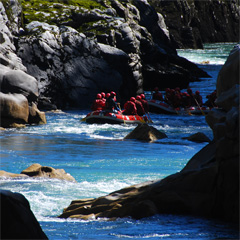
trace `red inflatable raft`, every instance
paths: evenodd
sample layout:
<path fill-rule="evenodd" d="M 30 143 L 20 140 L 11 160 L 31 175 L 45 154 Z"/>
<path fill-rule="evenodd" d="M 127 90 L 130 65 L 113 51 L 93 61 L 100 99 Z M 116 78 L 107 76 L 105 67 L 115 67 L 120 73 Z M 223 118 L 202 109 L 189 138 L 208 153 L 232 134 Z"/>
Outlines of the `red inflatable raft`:
<path fill-rule="evenodd" d="M 88 123 L 98 123 L 105 124 L 103 123 L 116 124 L 122 124 L 120 123 L 127 124 L 146 123 L 148 122 L 148 118 L 146 117 L 142 117 L 138 115 L 124 115 L 120 112 L 115 113 L 111 112 L 103 111 L 94 111 L 89 113 L 88 113 L 86 117 L 82 119 L 82 121 L 86 121 Z"/>
<path fill-rule="evenodd" d="M 211 109 L 207 107 L 199 107 L 181 108 L 174 108 L 166 103 L 161 101 L 155 100 L 150 100 L 149 102 L 148 100 L 149 107 L 149 111 L 152 112 L 157 113 L 176 114 L 189 114 L 200 115 L 207 114 Z"/>

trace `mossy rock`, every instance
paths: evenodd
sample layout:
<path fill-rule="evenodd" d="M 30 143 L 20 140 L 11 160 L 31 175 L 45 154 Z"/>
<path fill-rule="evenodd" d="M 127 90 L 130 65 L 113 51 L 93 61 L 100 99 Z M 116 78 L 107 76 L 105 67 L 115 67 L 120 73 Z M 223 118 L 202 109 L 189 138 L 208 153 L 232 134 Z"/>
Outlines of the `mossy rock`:
<path fill-rule="evenodd" d="M 85 10 L 89 10 L 98 9 L 102 10 L 106 9 L 107 1 L 85 0 L 49 0 L 51 1 L 43 0 L 22 0 L 21 2 L 23 10 L 24 25 L 33 21 L 37 21 L 44 22 L 51 24 L 62 24 L 71 21 L 73 12 L 82 12 Z"/>

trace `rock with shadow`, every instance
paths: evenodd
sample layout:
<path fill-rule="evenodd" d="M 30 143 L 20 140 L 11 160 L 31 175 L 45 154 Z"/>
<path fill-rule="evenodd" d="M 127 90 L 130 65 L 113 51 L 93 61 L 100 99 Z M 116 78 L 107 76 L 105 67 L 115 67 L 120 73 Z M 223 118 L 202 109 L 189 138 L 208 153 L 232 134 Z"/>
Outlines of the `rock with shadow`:
<path fill-rule="evenodd" d="M 158 139 L 167 138 L 167 135 L 164 133 L 151 126 L 147 125 L 149 124 L 143 123 L 145 124 L 140 124 L 131 132 L 128 135 L 123 138 L 126 139 L 132 139 L 144 141 L 151 142 L 158 140 Z"/>
<path fill-rule="evenodd" d="M 43 231 L 39 223 L 30 208 L 29 202 L 22 194 L 18 193 L 14 193 L 10 191 L 6 190 L 0 190 L 1 204 L 1 228 L 0 235 L 1 239 L 49 239 Z"/>

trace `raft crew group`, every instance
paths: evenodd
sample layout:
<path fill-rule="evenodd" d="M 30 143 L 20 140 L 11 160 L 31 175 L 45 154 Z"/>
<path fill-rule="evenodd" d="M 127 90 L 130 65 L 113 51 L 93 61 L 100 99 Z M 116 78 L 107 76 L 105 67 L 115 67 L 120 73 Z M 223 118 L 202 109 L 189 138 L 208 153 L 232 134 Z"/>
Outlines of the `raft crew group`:
<path fill-rule="evenodd" d="M 203 105 L 210 108 L 216 107 L 216 102 L 215 104 L 216 96 L 216 90 L 210 94 L 205 98 L 209 99 L 203 104 L 202 96 L 201 96 L 199 91 L 195 91 L 195 95 L 190 87 L 189 89 L 188 87 L 187 92 L 181 92 L 180 88 L 178 88 L 178 87 L 174 89 L 166 88 L 165 92 L 165 96 L 164 97 L 160 91 L 159 93 L 159 89 L 156 87 L 152 95 L 152 99 L 154 100 L 163 101 L 174 108 L 178 108 L 182 107 L 184 108 L 188 108 L 193 106 L 202 107 Z"/>
<path fill-rule="evenodd" d="M 142 116 L 149 112 L 149 108 L 148 103 L 146 99 L 144 94 L 139 95 L 135 97 L 131 97 L 130 100 L 125 103 L 123 111 L 121 109 L 120 104 L 116 102 L 116 93 L 112 91 L 113 92 L 105 94 L 104 92 L 100 93 L 97 94 L 96 98 L 91 107 L 92 111 L 103 110 L 114 112 L 118 112 L 119 110 L 122 114 L 127 115 L 137 115 Z"/>
<path fill-rule="evenodd" d="M 206 97 L 208 100 L 203 104 L 202 96 L 201 96 L 199 91 L 195 91 L 195 95 L 190 87 L 189 89 L 188 87 L 187 92 L 181 92 L 180 88 L 170 89 L 171 88 L 166 88 L 164 97 L 162 94 L 156 86 L 152 95 L 152 99 L 164 102 L 176 109 L 181 107 L 188 108 L 193 106 L 202 107 L 203 105 L 210 108 L 217 107 L 215 102 L 216 98 L 216 90 Z M 117 104 L 116 93 L 112 91 L 113 92 L 105 94 L 104 92 L 98 93 L 91 107 L 91 111 L 97 111 L 103 110 L 107 111 L 116 112 L 120 111 L 123 115 L 137 115 L 142 116 L 149 112 L 149 106 L 144 94 L 138 95 L 136 97 L 131 97 L 124 105 L 123 111 L 121 110 L 120 103 Z"/>

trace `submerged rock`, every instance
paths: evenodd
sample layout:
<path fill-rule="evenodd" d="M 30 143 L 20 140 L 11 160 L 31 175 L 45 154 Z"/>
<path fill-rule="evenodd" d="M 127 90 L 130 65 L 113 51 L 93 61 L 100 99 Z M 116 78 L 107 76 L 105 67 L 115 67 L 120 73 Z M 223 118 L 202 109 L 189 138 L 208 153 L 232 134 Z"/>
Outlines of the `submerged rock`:
<path fill-rule="evenodd" d="M 4 190 L 0 190 L 1 208 L 1 225 L 0 238 L 3 239 L 48 239 L 48 238 L 41 228 L 41 227 L 33 213 L 30 208 L 29 202 L 22 194 L 18 193 L 14 193 L 10 191 Z"/>
<path fill-rule="evenodd" d="M 186 139 L 190 141 L 202 143 L 200 142 L 211 142 L 211 141 L 204 133 L 198 132 L 192 135 L 187 137 L 183 137 L 182 139 Z"/>
<path fill-rule="evenodd" d="M 149 141 L 151 142 L 159 139 L 166 138 L 167 138 L 167 136 L 166 134 L 161 132 L 155 128 L 146 124 L 139 124 L 135 129 L 126 136 L 125 135 L 124 139 L 133 139 L 145 141 Z"/>

